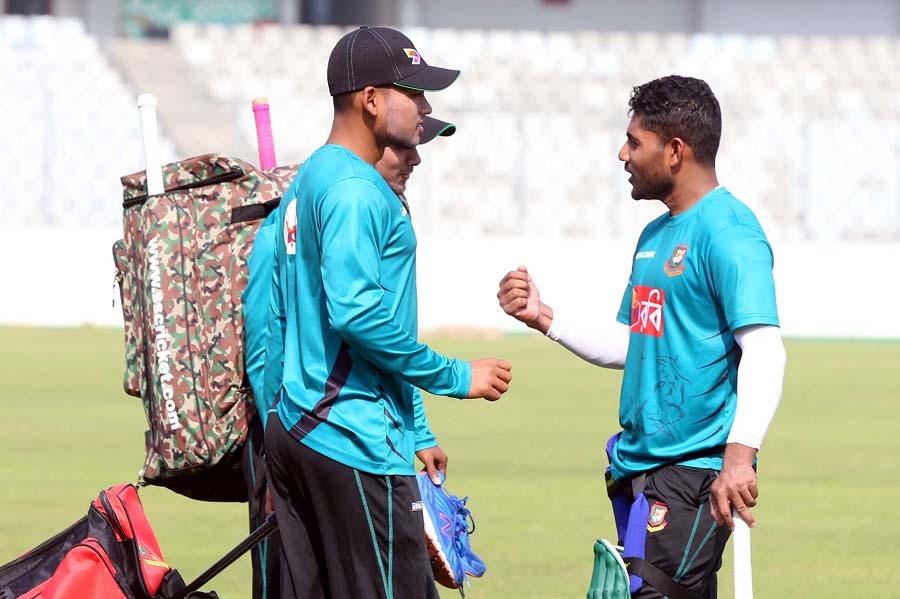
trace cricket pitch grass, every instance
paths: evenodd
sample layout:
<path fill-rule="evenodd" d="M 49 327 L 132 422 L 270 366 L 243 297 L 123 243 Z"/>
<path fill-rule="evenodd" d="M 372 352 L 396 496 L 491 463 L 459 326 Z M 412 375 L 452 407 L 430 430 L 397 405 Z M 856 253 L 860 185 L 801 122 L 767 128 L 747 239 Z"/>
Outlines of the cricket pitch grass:
<path fill-rule="evenodd" d="M 537 335 L 525 334 L 486 339 L 474 337 L 428 337 L 435 349 L 460 358 L 501 357 L 513 363 L 512 390 L 496 403 L 426 397 L 430 425 L 450 458 L 447 490 L 468 499 L 478 527 L 471 538 L 474 551 L 486 561 L 487 573 L 466 591 L 469 598 L 584 598 L 591 575 L 593 540 L 615 534 L 603 480 L 605 439 L 617 429 L 618 372 L 593 367 Z M 785 390 L 780 408 L 759 457 L 760 504 L 754 511 L 759 523 L 752 536 L 754 584 L 757 598 L 900 598 L 900 342 L 789 340 Z M 95 328 L 64 329 L 0 328 L 0 465 L 0 564 L 8 562 L 80 518 L 100 490 L 118 482 L 135 481 L 142 462 L 145 420 L 139 401 L 122 392 L 123 340 L 120 330 Z M 195 502 L 158 487 L 141 490 L 142 500 L 166 558 L 189 581 L 248 534 L 246 505 Z M 250 560 L 245 556 L 207 585 L 225 599 L 249 598 Z M 730 547 L 719 575 L 720 598 L 732 598 Z M 459 597 L 457 592 L 442 588 L 442 598 Z"/>

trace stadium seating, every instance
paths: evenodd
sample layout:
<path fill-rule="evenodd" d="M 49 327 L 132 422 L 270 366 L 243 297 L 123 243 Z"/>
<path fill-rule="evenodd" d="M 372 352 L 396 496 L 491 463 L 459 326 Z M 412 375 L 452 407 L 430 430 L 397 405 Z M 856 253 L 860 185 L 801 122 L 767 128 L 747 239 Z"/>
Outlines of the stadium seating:
<path fill-rule="evenodd" d="M 772 238 L 787 240 L 899 239 L 900 230 L 900 98 L 897 94 L 900 65 L 900 42 L 894 38 L 793 37 L 580 32 L 426 29 L 407 31 L 430 63 L 462 68 L 464 76 L 450 89 L 430 96 L 435 115 L 460 124 L 456 137 L 437 141 L 421 151 L 427 163 L 409 185 L 419 229 L 450 234 L 510 234 L 631 238 L 657 207 L 628 208 L 628 186 L 615 157 L 627 122 L 626 104 L 632 85 L 673 72 L 706 78 L 719 96 L 725 118 L 719 165 L 721 180 L 756 211 Z M 178 25 L 172 41 L 205 78 L 213 95 L 240 108 L 261 93 L 269 96 L 280 157 L 298 162 L 325 139 L 332 114 L 323 71 L 330 49 L 346 28 L 300 26 L 280 27 Z M 252 120 L 244 117 L 240 134 L 252 140 Z"/>
<path fill-rule="evenodd" d="M 0 99 L 0 136 L 5 142 L 0 147 L 0 162 L 8 172 L 0 223 L 5 225 L 76 226 L 95 227 L 120 224 L 121 220 L 121 193 L 118 177 L 144 167 L 135 91 L 126 86 L 119 75 L 109 64 L 96 39 L 86 33 L 80 20 L 64 18 L 0 16 L 0 80 L 14 83 L 5 87 Z M 163 136 L 161 143 L 162 158 L 169 161 L 176 156 L 172 143 Z"/>
<path fill-rule="evenodd" d="M 461 235 L 531 235 L 632 240 L 646 219 L 660 212 L 658 204 L 631 206 L 627 181 L 616 158 L 627 122 L 627 100 L 633 85 L 670 73 L 692 74 L 708 80 L 722 103 L 725 128 L 718 163 L 720 180 L 755 210 L 772 239 L 790 241 L 900 240 L 900 40 L 887 37 L 822 37 L 434 29 L 412 28 L 407 32 L 431 63 L 462 68 L 460 80 L 444 92 L 429 95 L 436 116 L 459 124 L 457 134 L 421 149 L 425 163 L 411 180 L 409 193 L 420 231 Z M 0 223 L 118 223 L 118 176 L 143 165 L 134 90 L 128 88 L 78 21 L 68 19 L 0 17 L 0 74 L 16 82 L 0 100 L 7 117 L 0 122 L 3 138 L 18 141 L 3 148 L 2 160 L 18 175 L 12 181 L 13 208 L 0 215 Z M 326 139 L 332 112 L 323 70 L 333 44 L 349 28 L 264 25 L 207 25 L 184 23 L 171 28 L 171 42 L 215 101 L 234 111 L 231 126 L 246 148 L 256 145 L 250 100 L 263 94 L 270 98 L 277 154 L 282 163 L 299 162 Z M 164 158 L 175 158 L 173 144 L 164 137 Z M 169 131 L 175 142 L 184 131 Z"/>

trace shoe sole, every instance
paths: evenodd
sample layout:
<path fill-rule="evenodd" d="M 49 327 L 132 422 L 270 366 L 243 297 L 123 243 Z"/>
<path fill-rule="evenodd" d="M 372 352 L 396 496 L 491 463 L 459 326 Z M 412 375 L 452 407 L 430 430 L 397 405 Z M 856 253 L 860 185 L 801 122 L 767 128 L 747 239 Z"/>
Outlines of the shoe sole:
<path fill-rule="evenodd" d="M 459 585 L 455 580 L 446 555 L 442 549 L 438 538 L 438 534 L 434 527 L 432 519 L 427 507 L 423 501 L 424 530 L 427 552 L 432 569 L 436 582 L 448 588 L 454 589 L 458 589 Z"/>

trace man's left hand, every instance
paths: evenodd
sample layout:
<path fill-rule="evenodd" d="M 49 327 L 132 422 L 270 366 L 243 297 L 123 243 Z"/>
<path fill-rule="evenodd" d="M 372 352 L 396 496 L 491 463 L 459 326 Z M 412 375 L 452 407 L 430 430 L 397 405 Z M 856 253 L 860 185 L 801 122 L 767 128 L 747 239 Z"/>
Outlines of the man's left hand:
<path fill-rule="evenodd" d="M 446 473 L 448 461 L 448 456 L 438 445 L 434 447 L 423 449 L 416 452 L 416 456 L 424 465 L 429 478 L 437 485 L 441 485 L 441 479 L 438 475 L 439 470 L 446 478 Z"/>
<path fill-rule="evenodd" d="M 721 472 L 711 486 L 710 497 L 711 514 L 719 526 L 726 525 L 730 530 L 734 530 L 734 521 L 732 517 L 733 508 L 751 528 L 755 526 L 755 520 L 750 509 L 756 505 L 758 496 L 757 477 L 752 464 L 758 449 L 734 443 L 726 445 Z"/>

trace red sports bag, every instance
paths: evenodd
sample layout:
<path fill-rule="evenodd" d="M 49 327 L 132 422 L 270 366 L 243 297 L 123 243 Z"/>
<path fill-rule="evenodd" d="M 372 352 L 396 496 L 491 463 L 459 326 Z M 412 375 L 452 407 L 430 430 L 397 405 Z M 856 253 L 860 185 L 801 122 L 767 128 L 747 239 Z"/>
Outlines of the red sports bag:
<path fill-rule="evenodd" d="M 165 561 L 154 533 L 144 512 L 135 485 L 120 484 L 103 491 L 92 503 L 86 515 L 69 527 L 22 556 L 0 568 L 0 599 L 160 599 L 184 596 L 185 584 L 180 574 Z M 215 593 L 192 593 L 190 597 L 216 598 Z"/>

